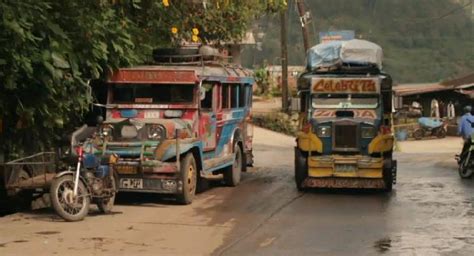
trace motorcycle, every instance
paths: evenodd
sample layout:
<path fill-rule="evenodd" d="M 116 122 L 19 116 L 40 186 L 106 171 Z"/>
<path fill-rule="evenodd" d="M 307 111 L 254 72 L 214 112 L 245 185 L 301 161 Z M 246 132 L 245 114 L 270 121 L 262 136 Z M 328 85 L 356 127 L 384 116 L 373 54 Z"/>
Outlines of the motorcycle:
<path fill-rule="evenodd" d="M 460 177 L 464 179 L 471 178 L 474 172 L 474 134 L 472 134 L 471 137 L 471 142 L 469 146 L 468 145 L 468 149 L 461 153 L 461 155 L 456 156 L 456 159 L 458 163 L 458 170 Z"/>
<path fill-rule="evenodd" d="M 91 202 L 96 204 L 102 213 L 107 213 L 111 212 L 115 199 L 117 188 L 116 176 L 113 170 L 113 164 L 115 156 L 110 156 L 108 164 L 101 164 L 100 158 L 91 153 L 85 153 L 82 144 L 76 148 L 78 157 L 77 163 L 74 172 L 71 167 L 66 171 L 58 173 L 51 183 L 50 192 L 51 200 L 53 207 L 57 214 L 67 221 L 78 221 L 83 220 L 88 213 Z"/>
<path fill-rule="evenodd" d="M 445 138 L 447 133 L 447 123 L 441 121 L 433 118 L 432 118 L 423 117 L 418 119 L 419 128 L 415 129 L 413 133 L 413 137 L 417 140 L 420 140 L 426 136 L 435 136 L 438 138 Z"/>

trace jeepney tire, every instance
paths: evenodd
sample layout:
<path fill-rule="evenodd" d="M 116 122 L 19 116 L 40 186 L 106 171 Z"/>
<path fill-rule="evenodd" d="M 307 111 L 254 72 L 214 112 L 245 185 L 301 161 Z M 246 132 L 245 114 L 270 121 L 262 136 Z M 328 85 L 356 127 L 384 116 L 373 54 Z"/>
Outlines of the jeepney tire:
<path fill-rule="evenodd" d="M 118 184 L 117 180 L 118 180 L 112 169 L 112 174 L 107 177 L 111 179 L 109 181 L 113 192 L 113 196 L 105 199 L 101 198 L 97 199 L 97 206 L 100 212 L 106 214 L 111 213 L 112 209 L 114 205 L 117 191 L 117 184 Z"/>
<path fill-rule="evenodd" d="M 182 184 L 182 191 L 178 194 L 176 196 L 177 201 L 181 204 L 186 205 L 191 204 L 194 198 L 196 192 L 197 184 L 197 175 L 198 171 L 195 159 L 192 153 L 190 152 L 183 157 L 180 162 L 180 173 Z"/>
<path fill-rule="evenodd" d="M 235 142 L 233 151 L 234 153 L 234 160 L 232 165 L 228 167 L 224 170 L 224 181 L 226 185 L 234 187 L 238 185 L 240 183 L 242 171 L 243 159 L 243 154 L 242 149 L 240 145 L 240 143 L 236 143 Z"/>
<path fill-rule="evenodd" d="M 383 173 L 383 178 L 385 186 L 384 191 L 387 192 L 391 192 L 393 189 L 393 182 L 392 167 L 390 163 L 390 165 L 386 164 L 384 164 Z M 391 163 L 392 162 L 391 158 L 390 160 L 386 160 L 386 161 Z"/>
<path fill-rule="evenodd" d="M 71 214 L 65 211 L 60 202 L 58 195 L 58 191 L 61 185 L 66 182 L 74 183 L 74 175 L 65 175 L 60 177 L 56 178 L 51 182 L 50 193 L 51 201 L 53 208 L 57 214 L 65 220 L 71 222 L 80 221 L 84 219 L 87 215 L 89 211 L 90 203 L 90 199 L 89 192 L 85 185 L 83 180 L 79 178 L 78 190 L 82 191 L 84 203 L 80 210 L 77 214 Z"/>
<path fill-rule="evenodd" d="M 296 148 L 295 149 L 295 167 L 294 165 L 295 171 L 295 181 L 298 191 L 304 191 L 305 187 L 304 189 L 303 183 L 308 176 L 308 169 L 307 158 L 300 149 Z"/>

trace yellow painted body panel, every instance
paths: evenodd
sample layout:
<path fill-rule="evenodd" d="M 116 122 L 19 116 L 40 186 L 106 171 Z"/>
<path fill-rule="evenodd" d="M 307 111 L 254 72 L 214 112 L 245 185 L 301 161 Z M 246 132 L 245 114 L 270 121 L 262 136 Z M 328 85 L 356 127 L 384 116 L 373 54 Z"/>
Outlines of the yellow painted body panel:
<path fill-rule="evenodd" d="M 370 154 L 375 153 L 379 153 L 391 151 L 393 150 L 394 142 L 394 137 L 391 133 L 386 135 L 379 135 L 372 140 L 368 147 L 368 153 Z"/>
<path fill-rule="evenodd" d="M 317 152 L 322 153 L 323 151 L 323 144 L 320 138 L 318 138 L 315 134 L 311 132 L 307 133 L 302 132 L 298 132 L 297 136 L 298 144 L 299 148 L 303 151 L 307 152 L 311 151 L 312 152 Z"/>
<path fill-rule="evenodd" d="M 317 178 L 324 177 L 339 177 L 362 178 L 383 178 L 383 158 L 374 158 L 360 155 L 352 156 L 332 155 L 330 156 L 313 156 L 308 158 L 308 176 Z M 354 166 L 354 170 L 348 171 L 336 171 L 336 165 L 350 165 Z"/>

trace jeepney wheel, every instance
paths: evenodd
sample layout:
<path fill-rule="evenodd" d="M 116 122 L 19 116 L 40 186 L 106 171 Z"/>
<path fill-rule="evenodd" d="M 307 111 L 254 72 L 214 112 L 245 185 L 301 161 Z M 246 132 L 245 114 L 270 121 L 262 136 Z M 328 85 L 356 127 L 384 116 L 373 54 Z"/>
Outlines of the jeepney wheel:
<path fill-rule="evenodd" d="M 296 148 L 295 149 L 295 180 L 298 191 L 303 191 L 304 189 L 303 183 L 308 176 L 308 170 L 307 157 L 302 153 L 300 149 Z"/>
<path fill-rule="evenodd" d="M 424 133 L 423 129 L 419 128 L 420 129 L 416 129 L 413 133 L 413 137 L 416 139 L 414 140 L 420 140 L 424 137 Z"/>
<path fill-rule="evenodd" d="M 392 159 L 388 159 L 387 161 L 386 159 L 383 168 L 383 178 L 385 186 L 384 191 L 387 192 L 391 192 L 393 189 L 393 179 L 394 179 L 392 171 Z"/>
<path fill-rule="evenodd" d="M 113 171 L 102 181 L 105 183 L 103 188 L 111 190 L 112 196 L 107 198 L 101 198 L 97 199 L 97 206 L 100 212 L 105 213 L 107 213 L 106 214 L 111 212 L 114 205 L 116 194 L 117 189 L 117 185 L 116 178 Z"/>
<path fill-rule="evenodd" d="M 235 143 L 234 148 L 234 160 L 232 165 L 224 171 L 224 181 L 226 185 L 234 187 L 238 185 L 240 183 L 243 163 L 242 150 L 239 144 L 240 143 Z"/>
<path fill-rule="evenodd" d="M 192 153 L 188 153 L 180 162 L 180 169 L 182 185 L 182 191 L 176 197 L 178 202 L 185 205 L 192 203 L 194 197 L 196 192 L 197 182 L 197 170 L 196 163 L 194 157 Z"/>
<path fill-rule="evenodd" d="M 90 199 L 87 188 L 81 179 L 79 179 L 78 190 L 78 194 L 75 198 L 73 195 L 74 185 L 74 175 L 65 175 L 58 178 L 53 179 L 50 189 L 50 193 L 52 205 L 57 214 L 61 217 L 67 221 L 78 221 L 83 220 L 88 213 L 90 204 Z"/>

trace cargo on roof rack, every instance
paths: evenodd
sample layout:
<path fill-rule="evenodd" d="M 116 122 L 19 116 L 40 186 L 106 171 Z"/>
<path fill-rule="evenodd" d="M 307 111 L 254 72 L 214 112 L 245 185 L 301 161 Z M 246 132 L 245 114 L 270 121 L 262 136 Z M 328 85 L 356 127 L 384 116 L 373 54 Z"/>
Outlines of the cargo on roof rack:
<path fill-rule="evenodd" d="M 155 63 L 165 65 L 203 65 L 209 63 L 213 63 L 224 62 L 230 58 L 222 56 L 217 49 L 209 46 L 202 46 L 199 48 L 160 48 L 153 50 L 153 59 Z"/>

